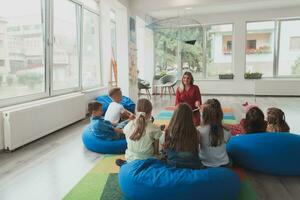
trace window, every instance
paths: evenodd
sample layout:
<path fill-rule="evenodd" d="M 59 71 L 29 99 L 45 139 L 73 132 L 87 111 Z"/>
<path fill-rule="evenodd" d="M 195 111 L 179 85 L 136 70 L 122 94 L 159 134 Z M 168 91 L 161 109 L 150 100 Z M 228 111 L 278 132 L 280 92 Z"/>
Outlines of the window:
<path fill-rule="evenodd" d="M 86 88 L 84 89 L 100 86 L 101 82 L 100 73 L 100 43 L 99 39 L 100 35 L 99 28 L 99 20 L 98 22 L 99 17 L 98 15 L 85 9 L 84 8 L 83 19 L 83 37 L 82 60 L 82 80 L 83 88 Z"/>
<path fill-rule="evenodd" d="M 278 71 L 278 75 L 281 76 L 287 76 L 300 75 L 300 28 L 299 30 L 300 24 L 300 20 L 293 20 L 289 21 L 281 21 L 280 30 L 280 37 L 279 54 Z"/>
<path fill-rule="evenodd" d="M 68 0 L 54 0 L 54 17 L 53 15 L 54 23 L 53 34 L 54 34 L 53 57 L 53 78 L 52 82 L 53 86 L 53 90 L 57 90 L 77 88 L 79 87 L 79 55 L 78 51 L 79 47 L 79 31 L 78 27 L 79 21 L 77 17 L 78 11 L 78 5 Z"/>
<path fill-rule="evenodd" d="M 224 25 L 214 25 L 202 27 L 203 26 L 191 27 L 186 27 L 178 29 L 159 29 L 154 31 L 155 64 L 156 70 L 155 68 L 156 75 L 171 74 L 178 75 L 178 69 L 182 72 L 188 70 L 192 72 L 195 79 L 208 78 L 216 78 L 221 73 L 232 73 L 232 44 L 233 24 L 226 24 Z M 181 69 L 178 68 L 180 65 Z"/>
<path fill-rule="evenodd" d="M 207 29 L 206 50 L 207 54 L 206 64 L 207 66 L 206 73 L 206 77 L 211 78 L 215 78 L 220 74 L 228 73 L 232 73 L 232 45 L 233 25 L 231 24 L 228 24 L 224 25 L 216 25 L 208 26 Z"/>
<path fill-rule="evenodd" d="M 84 2 L 69 0 L 55 0 L 51 1 L 39 0 L 12 0 L 8 1 L 0 1 L 0 107 L 28 101 L 59 94 L 63 94 L 74 91 L 79 91 L 81 87 L 87 89 L 98 87 L 101 83 L 100 72 L 100 45 L 99 14 L 85 7 L 89 1 L 92 9 L 98 10 L 97 4 L 92 0 Z M 45 42 L 48 37 L 53 43 L 49 42 Z M 49 60 L 49 65 L 46 66 L 46 60 Z"/>
<path fill-rule="evenodd" d="M 155 74 L 156 76 L 160 76 L 166 74 L 177 74 L 178 66 L 177 62 L 178 40 L 176 34 L 177 31 L 173 29 L 159 29 L 161 30 L 156 30 L 154 33 L 154 44 L 155 52 L 154 50 L 155 60 Z"/>
<path fill-rule="evenodd" d="M 44 26 L 42 17 L 41 0 L 28 0 L 26 1 L 14 0 L 1 2 L 0 11 L 0 29 L 5 31 L 0 35 L 4 35 L 0 38 L 5 40 L 1 41 L 0 52 L 1 64 L 0 79 L 0 99 L 4 99 L 29 95 L 43 93 L 45 93 L 45 70 L 44 37 L 43 28 Z M 39 29 L 33 30 L 31 35 L 20 31 L 23 26 L 34 26 L 39 25 Z M 26 45 L 25 40 L 34 37 L 39 44 L 36 48 Z M 34 56 L 34 57 L 42 62 L 37 66 L 32 66 L 28 64 L 27 60 Z"/>
<path fill-rule="evenodd" d="M 204 63 L 203 54 L 203 28 L 201 27 L 190 27 L 188 28 L 183 28 L 181 31 L 181 42 L 180 46 L 182 47 L 181 50 L 181 63 L 182 73 L 186 70 L 192 71 L 194 78 L 201 78 L 204 76 L 203 61 Z"/>
<path fill-rule="evenodd" d="M 264 22 L 253 22 L 247 23 L 247 40 L 245 52 L 246 52 L 246 72 L 259 72 L 263 74 L 263 76 L 273 76 L 274 43 L 275 27 L 275 21 L 266 21 Z"/>

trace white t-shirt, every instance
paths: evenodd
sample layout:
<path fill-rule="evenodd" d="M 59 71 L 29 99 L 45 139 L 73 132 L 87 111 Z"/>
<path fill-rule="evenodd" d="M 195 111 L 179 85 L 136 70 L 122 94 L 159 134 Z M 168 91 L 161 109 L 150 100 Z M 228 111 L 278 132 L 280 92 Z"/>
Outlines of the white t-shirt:
<path fill-rule="evenodd" d="M 202 164 L 208 167 L 217 167 L 223 165 L 229 164 L 229 160 L 228 155 L 226 149 L 226 144 L 229 140 L 231 136 L 230 132 L 224 129 L 224 143 L 219 146 L 215 147 L 211 146 L 209 136 L 210 125 L 205 125 L 207 126 L 201 126 L 198 129 L 200 133 L 200 143 L 199 156 L 201 160 Z"/>
<path fill-rule="evenodd" d="M 162 132 L 158 126 L 154 125 L 149 119 L 147 122 L 144 132 L 142 136 L 139 140 L 135 141 L 131 140 L 130 137 L 133 132 L 134 132 L 135 128 L 135 120 L 130 122 L 124 127 L 123 131 L 125 135 L 127 143 L 127 149 L 125 153 L 125 157 L 127 161 L 131 161 L 141 159 L 147 159 L 151 157 L 153 157 L 154 152 L 154 148 L 153 143 L 154 141 L 159 139 L 162 134 Z"/>
<path fill-rule="evenodd" d="M 123 105 L 120 104 L 113 101 L 113 102 L 109 103 L 111 104 L 109 105 L 105 115 L 104 119 L 110 121 L 112 123 L 118 123 L 120 120 L 121 115 L 124 111 L 125 110 L 123 106 Z"/>

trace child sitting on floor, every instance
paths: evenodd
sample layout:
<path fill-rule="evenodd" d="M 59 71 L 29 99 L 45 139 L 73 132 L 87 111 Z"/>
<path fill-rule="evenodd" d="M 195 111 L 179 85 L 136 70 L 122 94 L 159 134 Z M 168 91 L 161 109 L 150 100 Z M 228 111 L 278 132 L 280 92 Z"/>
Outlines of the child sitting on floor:
<path fill-rule="evenodd" d="M 147 99 L 139 99 L 137 103 L 137 115 L 135 119 L 131 121 L 125 126 L 123 130 L 125 134 L 127 143 L 127 149 L 125 155 L 126 161 L 121 160 L 117 158 L 116 163 L 119 167 L 127 161 L 128 162 L 135 160 L 140 160 L 147 159 L 153 157 L 158 154 L 158 141 L 162 133 L 161 129 L 152 123 L 151 116 L 152 110 L 152 106 L 151 102 Z"/>
<path fill-rule="evenodd" d="M 266 131 L 267 124 L 265 120 L 264 119 L 264 113 L 257 107 L 251 107 L 246 114 L 246 117 L 243 123 L 243 127 L 245 131 L 246 134 L 257 133 L 261 133 Z"/>
<path fill-rule="evenodd" d="M 280 109 L 279 108 L 271 107 L 272 108 L 268 108 L 267 113 L 267 127 L 266 131 L 269 132 L 289 132 L 290 130 L 290 129 L 288 125 L 285 120 L 285 116 L 284 112 Z"/>
<path fill-rule="evenodd" d="M 213 167 L 228 166 L 230 162 L 229 163 L 229 158 L 226 149 L 226 143 L 230 140 L 231 134 L 228 129 L 225 128 L 222 124 L 223 117 L 223 113 L 220 102 L 216 99 L 209 99 L 203 104 L 202 111 L 202 124 L 198 130 L 200 133 L 200 147 L 199 156 L 201 160 L 203 165 L 207 167 Z"/>
<path fill-rule="evenodd" d="M 123 133 L 123 130 L 115 127 L 109 121 L 105 120 L 102 116 L 103 111 L 102 110 L 102 104 L 98 102 L 95 101 L 88 104 L 88 110 L 91 117 L 89 126 L 93 134 L 101 139 L 106 140 L 113 140 L 124 139 L 125 137 Z"/>
<path fill-rule="evenodd" d="M 134 115 L 129 111 L 124 108 L 120 103 L 122 99 L 122 94 L 121 89 L 117 87 L 118 88 L 113 88 L 109 91 L 109 95 L 113 101 L 110 103 L 106 112 L 104 119 L 110 121 L 111 123 L 119 128 L 124 128 L 124 127 L 128 122 L 128 120 L 126 120 L 120 123 L 121 117 L 123 117 L 127 119 L 133 119 L 134 117 Z"/>
<path fill-rule="evenodd" d="M 193 122 L 193 115 L 191 107 L 185 103 L 180 103 L 177 107 L 170 121 L 169 125 L 166 130 L 165 137 L 165 142 L 163 146 L 166 154 L 166 161 L 168 165 L 173 166 L 177 168 L 182 168 L 199 169 L 203 167 L 200 160 L 198 155 L 199 147 L 199 134 Z"/>

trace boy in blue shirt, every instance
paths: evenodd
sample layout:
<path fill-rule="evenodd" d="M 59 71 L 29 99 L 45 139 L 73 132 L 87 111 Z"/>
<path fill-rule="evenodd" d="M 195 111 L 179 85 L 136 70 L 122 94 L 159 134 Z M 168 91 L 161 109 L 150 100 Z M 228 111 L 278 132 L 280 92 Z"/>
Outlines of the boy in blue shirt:
<path fill-rule="evenodd" d="M 95 101 L 88 104 L 88 109 L 90 116 L 91 114 L 90 124 L 89 126 L 93 134 L 101 139 L 106 140 L 116 140 L 125 138 L 124 134 L 122 129 L 114 127 L 110 121 L 105 120 L 102 116 L 103 113 L 102 108 L 102 104 L 98 102 Z"/>

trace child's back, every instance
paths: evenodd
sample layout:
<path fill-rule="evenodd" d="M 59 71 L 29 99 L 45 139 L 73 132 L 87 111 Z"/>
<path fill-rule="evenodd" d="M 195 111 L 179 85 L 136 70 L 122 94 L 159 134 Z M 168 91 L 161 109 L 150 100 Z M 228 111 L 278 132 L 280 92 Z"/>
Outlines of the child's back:
<path fill-rule="evenodd" d="M 216 167 L 224 165 L 227 165 L 229 162 L 229 160 L 226 149 L 226 144 L 229 140 L 231 136 L 231 134 L 228 130 L 224 129 L 223 128 L 224 134 L 224 142 L 218 146 L 211 146 L 210 136 L 209 135 L 210 129 L 210 125 L 205 125 L 207 126 L 202 126 L 198 129 L 200 133 L 201 140 L 200 141 L 200 145 L 201 149 L 199 153 L 199 156 L 202 162 L 202 164 L 208 167 Z"/>
<path fill-rule="evenodd" d="M 101 138 L 99 139 L 110 140 L 120 139 L 124 138 L 124 135 L 122 130 L 113 126 L 110 121 L 104 120 L 104 118 L 102 116 L 103 111 L 102 110 L 102 104 L 98 102 L 90 102 L 88 106 L 89 114 L 91 115 L 89 128 L 90 128 L 91 131 L 95 136 Z"/>
<path fill-rule="evenodd" d="M 100 116 L 96 117 L 91 117 L 90 122 L 90 128 L 93 134 L 101 139 L 108 140 L 113 140 L 115 139 L 117 134 L 116 133 L 113 126 L 112 125 L 109 121 L 104 120 L 104 118 Z"/>
<path fill-rule="evenodd" d="M 121 114 L 123 113 L 124 109 L 123 105 L 122 105 L 118 103 L 113 101 L 113 103 L 112 101 L 108 107 L 107 111 L 106 111 L 104 119 L 109 121 L 114 124 L 117 124 L 120 120 Z"/>
<path fill-rule="evenodd" d="M 127 149 L 125 153 L 125 157 L 127 161 L 130 161 L 140 159 L 146 159 L 154 156 L 154 147 L 153 145 L 154 141 L 159 139 L 162 134 L 162 133 L 159 127 L 155 126 L 150 120 L 147 120 L 146 123 L 145 129 L 140 139 L 138 140 L 134 140 L 130 139 L 130 138 L 134 131 L 136 127 L 135 125 L 135 121 L 130 121 L 125 127 L 123 131 L 124 131 L 126 137 L 127 145 Z"/>
<path fill-rule="evenodd" d="M 109 95 L 113 101 L 109 104 L 108 108 L 105 114 L 105 120 L 111 121 L 110 122 L 114 125 L 116 125 L 120 122 L 122 114 L 126 115 L 126 118 L 129 118 L 133 116 L 133 114 L 124 108 L 122 104 L 120 104 L 120 103 L 122 99 L 122 93 L 120 88 L 113 88 L 109 91 Z M 120 128 L 122 128 L 126 125 L 128 121 L 127 121 L 121 125 Z"/>
<path fill-rule="evenodd" d="M 208 99 L 203 105 L 202 115 L 202 119 L 203 125 L 198 129 L 200 133 L 200 147 L 199 156 L 201 160 L 203 165 L 207 167 L 215 167 L 224 166 L 229 164 L 229 160 L 226 149 L 226 144 L 229 140 L 232 134 L 226 129 L 222 126 L 223 113 L 220 102 L 216 99 Z"/>

